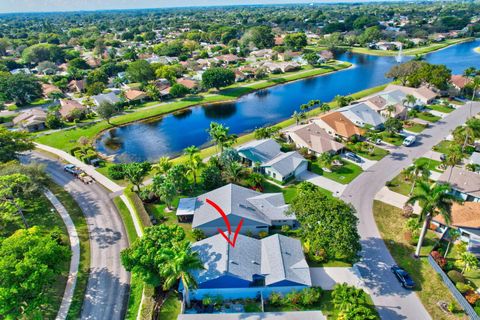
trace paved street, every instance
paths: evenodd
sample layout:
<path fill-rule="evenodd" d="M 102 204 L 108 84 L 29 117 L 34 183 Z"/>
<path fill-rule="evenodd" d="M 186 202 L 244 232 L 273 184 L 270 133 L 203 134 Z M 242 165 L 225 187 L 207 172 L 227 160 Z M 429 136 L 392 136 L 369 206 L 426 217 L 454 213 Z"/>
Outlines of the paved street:
<path fill-rule="evenodd" d="M 102 320 L 107 319 L 123 319 L 126 309 L 129 291 L 129 274 L 122 266 L 120 260 L 120 251 L 128 246 L 128 241 L 122 221 L 107 191 L 99 184 L 85 185 L 77 179 L 63 171 L 63 166 L 58 162 L 38 153 L 31 153 L 26 157 L 31 161 L 45 164 L 47 172 L 51 175 L 54 181 L 61 186 L 73 196 L 82 209 L 86 217 L 90 236 L 91 263 L 90 268 L 90 274 L 81 316 L 82 319 Z"/>
<path fill-rule="evenodd" d="M 401 319 L 412 319 L 419 320 L 431 318 L 415 293 L 402 288 L 389 269 L 394 262 L 378 231 L 372 212 L 373 200 L 378 191 L 384 187 L 386 182 L 394 177 L 405 167 L 411 164 L 414 158 L 421 157 L 446 136 L 457 126 L 464 123 L 470 114 L 470 106 L 466 105 L 453 112 L 419 135 L 416 144 L 411 147 L 397 147 L 389 155 L 366 171 L 349 184 L 342 195 L 342 199 L 354 205 L 360 218 L 359 229 L 362 245 L 362 259 L 359 265 L 362 277 L 371 294 L 375 304 L 382 318 L 390 320 Z M 472 114 L 480 113 L 480 103 L 475 103 L 472 107 Z"/>

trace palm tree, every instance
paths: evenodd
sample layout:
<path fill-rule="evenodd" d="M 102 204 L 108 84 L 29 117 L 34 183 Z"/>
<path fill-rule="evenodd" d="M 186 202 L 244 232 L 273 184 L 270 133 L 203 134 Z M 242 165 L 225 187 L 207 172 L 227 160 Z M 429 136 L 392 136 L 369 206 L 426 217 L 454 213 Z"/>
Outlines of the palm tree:
<path fill-rule="evenodd" d="M 412 95 L 411 94 L 407 94 L 403 100 L 403 105 L 406 106 L 414 107 L 416 103 L 417 99 Z"/>
<path fill-rule="evenodd" d="M 160 158 L 156 164 L 152 165 L 152 169 L 155 170 L 153 171 L 159 174 L 165 174 L 172 166 L 172 164 L 169 157 L 165 156 L 164 156 Z"/>
<path fill-rule="evenodd" d="M 474 77 L 477 73 L 477 71 L 475 67 L 470 67 L 466 69 L 465 69 L 463 74 L 464 76 L 469 78 Z"/>
<path fill-rule="evenodd" d="M 352 97 L 348 96 L 336 95 L 334 98 L 334 100 L 337 104 L 339 107 L 343 107 L 348 105 L 354 100 Z"/>
<path fill-rule="evenodd" d="M 249 174 L 247 179 L 248 181 L 249 186 L 252 187 L 257 188 L 255 187 L 261 186 L 265 179 L 263 175 L 259 173 L 255 172 L 254 172 L 250 174 Z"/>
<path fill-rule="evenodd" d="M 237 138 L 237 136 L 233 134 L 229 134 L 229 128 L 224 126 L 223 125 L 216 122 L 211 122 L 210 125 L 209 129 L 207 130 L 212 140 L 216 143 L 220 150 L 221 154 L 226 146 L 227 147 L 232 146 L 235 142 Z"/>
<path fill-rule="evenodd" d="M 388 116 L 391 117 L 392 117 L 392 115 L 396 110 L 396 109 L 395 105 L 388 105 L 386 108 L 387 113 L 388 111 Z"/>
<path fill-rule="evenodd" d="M 201 157 L 197 154 L 193 154 L 187 161 L 186 164 L 187 170 L 187 174 L 192 174 L 193 178 L 195 188 L 197 184 L 197 174 L 198 170 L 205 166 L 205 165 L 202 161 Z"/>
<path fill-rule="evenodd" d="M 453 167 L 455 166 L 463 159 L 464 155 L 462 151 L 460 146 L 456 145 L 455 145 L 448 149 L 448 150 L 446 154 L 446 157 L 444 161 L 444 164 L 451 167 L 449 177 L 447 182 L 450 182 L 451 176 L 453 171 Z"/>
<path fill-rule="evenodd" d="M 411 178 L 412 182 L 412 186 L 409 195 L 412 195 L 413 192 L 417 181 L 420 177 L 423 181 L 427 181 L 431 173 L 428 167 L 428 163 L 426 162 L 422 163 L 414 162 L 414 164 L 410 166 L 405 170 L 407 175 Z"/>
<path fill-rule="evenodd" d="M 319 106 L 320 110 L 324 113 L 324 112 L 328 112 L 330 109 L 330 105 L 327 103 L 321 103 Z"/>
<path fill-rule="evenodd" d="M 462 270 L 462 274 L 466 271 L 474 270 L 478 269 L 478 260 L 476 256 L 473 253 L 469 252 L 463 252 L 460 257 L 460 261 L 462 266 L 463 266 Z"/>
<path fill-rule="evenodd" d="M 415 191 L 414 195 L 407 200 L 406 204 L 414 205 L 418 201 L 422 206 L 422 207 L 419 217 L 420 221 L 424 221 L 423 225 L 415 253 L 415 257 L 418 257 L 429 225 L 433 216 L 437 211 L 441 214 L 448 226 L 450 224 L 451 216 L 451 207 L 453 202 L 461 202 L 461 200 L 449 193 L 450 189 L 450 185 L 446 184 L 430 184 L 424 181 L 419 181 L 418 187 Z"/>
<path fill-rule="evenodd" d="M 234 161 L 229 163 L 229 164 L 225 169 L 224 174 L 227 181 L 231 183 L 235 183 L 239 182 L 241 177 L 243 176 L 244 170 L 245 168 L 238 162 Z"/>
<path fill-rule="evenodd" d="M 295 121 L 297 126 L 302 120 L 306 119 L 306 116 L 304 112 L 300 112 L 294 111 L 293 115 L 292 113 L 292 117 Z"/>
<path fill-rule="evenodd" d="M 329 169 L 331 168 L 332 161 L 334 160 L 334 156 L 330 153 L 328 152 L 324 152 L 319 156 L 318 161 L 321 166 L 326 168 Z"/>
<path fill-rule="evenodd" d="M 452 228 L 448 229 L 448 243 L 447 247 L 445 251 L 444 258 L 446 258 L 448 254 L 451 244 L 456 242 L 455 241 L 460 237 L 460 232 L 456 229 L 450 229 Z"/>
<path fill-rule="evenodd" d="M 169 290 L 180 280 L 184 288 L 183 295 L 185 300 L 188 306 L 190 304 L 189 295 L 189 290 L 199 287 L 192 273 L 193 271 L 204 269 L 202 261 L 201 261 L 197 252 L 192 251 L 190 242 L 185 242 L 178 247 L 171 249 L 167 249 L 162 255 L 162 260 L 167 262 L 162 266 L 161 275 L 164 277 L 163 290 Z"/>
<path fill-rule="evenodd" d="M 194 156 L 200 152 L 199 148 L 193 145 L 184 149 L 184 154 L 188 156 L 189 159 L 193 158 Z"/>

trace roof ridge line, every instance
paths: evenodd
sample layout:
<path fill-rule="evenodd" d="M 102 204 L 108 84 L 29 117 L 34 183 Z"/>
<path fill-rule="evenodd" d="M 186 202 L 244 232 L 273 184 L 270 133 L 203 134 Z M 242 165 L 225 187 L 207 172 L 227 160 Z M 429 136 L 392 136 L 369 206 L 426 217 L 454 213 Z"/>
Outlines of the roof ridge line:
<path fill-rule="evenodd" d="M 280 239 L 280 235 L 278 234 L 277 233 L 277 238 L 280 250 L 280 257 L 282 265 L 283 280 L 284 279 L 286 279 L 286 271 L 285 264 L 282 251 L 282 247 Z"/>

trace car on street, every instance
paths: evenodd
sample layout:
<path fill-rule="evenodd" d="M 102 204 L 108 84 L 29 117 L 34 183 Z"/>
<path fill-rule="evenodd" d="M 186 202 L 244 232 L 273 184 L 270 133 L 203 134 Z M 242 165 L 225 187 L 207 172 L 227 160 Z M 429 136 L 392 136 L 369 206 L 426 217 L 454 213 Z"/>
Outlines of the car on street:
<path fill-rule="evenodd" d="M 351 152 L 346 152 L 344 155 L 345 158 L 355 162 L 357 163 L 361 163 L 362 161 L 362 159 L 357 155 Z"/>
<path fill-rule="evenodd" d="M 390 268 L 399 281 L 404 288 L 409 289 L 413 289 L 415 285 L 415 283 L 407 272 L 402 268 L 396 265 L 395 265 Z"/>
<path fill-rule="evenodd" d="M 412 135 L 408 136 L 404 139 L 403 144 L 403 145 L 408 147 L 409 146 L 414 145 L 412 144 L 416 141 L 416 137 Z"/>
<path fill-rule="evenodd" d="M 83 172 L 73 164 L 68 164 L 64 166 L 64 171 L 65 171 L 75 176 L 79 176 L 78 175 Z"/>

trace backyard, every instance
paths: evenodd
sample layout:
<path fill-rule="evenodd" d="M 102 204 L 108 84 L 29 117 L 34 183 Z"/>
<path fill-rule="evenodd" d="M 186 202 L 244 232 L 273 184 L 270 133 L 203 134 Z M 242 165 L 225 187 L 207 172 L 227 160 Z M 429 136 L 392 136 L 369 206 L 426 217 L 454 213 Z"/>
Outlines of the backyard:
<path fill-rule="evenodd" d="M 413 259 L 414 247 L 406 241 L 404 236 L 405 232 L 404 228 L 406 220 L 402 210 L 379 201 L 375 201 L 373 211 L 377 226 L 385 243 L 397 264 L 406 270 L 411 276 L 417 285 L 416 292 L 427 310 L 433 318 L 437 320 L 446 319 L 464 319 L 464 314 L 446 286 L 438 275 L 429 264 L 425 256 L 432 247 L 431 241 L 428 242 L 428 247 L 424 247 L 420 259 Z M 436 305 L 438 301 L 444 301 L 449 304 L 454 302 L 455 308 L 454 314 L 446 314 Z"/>

